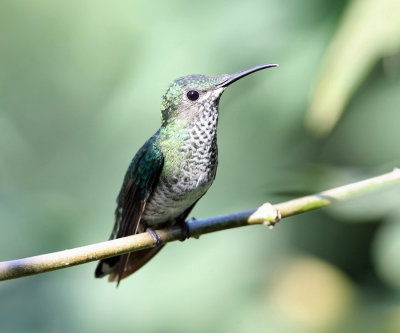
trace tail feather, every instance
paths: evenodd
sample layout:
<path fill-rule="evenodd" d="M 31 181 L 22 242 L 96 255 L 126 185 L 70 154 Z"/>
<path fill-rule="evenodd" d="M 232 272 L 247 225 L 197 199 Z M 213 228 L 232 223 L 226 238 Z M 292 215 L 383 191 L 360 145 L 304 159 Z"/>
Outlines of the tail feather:
<path fill-rule="evenodd" d="M 95 278 L 101 278 L 109 274 L 109 281 L 114 281 L 118 283 L 122 279 L 134 273 L 144 265 L 158 253 L 164 246 L 163 244 L 162 246 L 143 250 L 128 254 L 113 257 L 100 260 L 95 271 Z M 122 272 L 121 265 L 125 266 L 125 268 Z"/>
<path fill-rule="evenodd" d="M 120 261 L 120 256 L 116 256 L 114 257 L 107 258 L 99 261 L 95 271 L 95 277 L 97 278 L 101 278 L 107 275 L 112 273 Z"/>

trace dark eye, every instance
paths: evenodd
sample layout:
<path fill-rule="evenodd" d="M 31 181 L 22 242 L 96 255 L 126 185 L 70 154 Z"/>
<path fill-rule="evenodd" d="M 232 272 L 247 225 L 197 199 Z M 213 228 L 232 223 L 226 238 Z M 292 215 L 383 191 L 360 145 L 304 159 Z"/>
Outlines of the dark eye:
<path fill-rule="evenodd" d="M 190 90 L 187 94 L 187 98 L 192 101 L 194 101 L 198 99 L 199 98 L 199 94 L 198 92 L 194 90 Z"/>

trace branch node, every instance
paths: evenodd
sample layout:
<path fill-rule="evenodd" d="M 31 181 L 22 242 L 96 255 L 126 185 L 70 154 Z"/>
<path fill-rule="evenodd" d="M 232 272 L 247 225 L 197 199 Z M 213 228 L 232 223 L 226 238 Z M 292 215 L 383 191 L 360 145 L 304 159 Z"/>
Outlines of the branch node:
<path fill-rule="evenodd" d="M 279 209 L 274 206 L 270 203 L 266 202 L 268 203 L 265 203 L 261 206 L 250 216 L 248 220 L 249 224 L 262 224 L 266 225 L 272 229 L 275 225 L 277 223 L 281 220 L 281 213 Z"/>

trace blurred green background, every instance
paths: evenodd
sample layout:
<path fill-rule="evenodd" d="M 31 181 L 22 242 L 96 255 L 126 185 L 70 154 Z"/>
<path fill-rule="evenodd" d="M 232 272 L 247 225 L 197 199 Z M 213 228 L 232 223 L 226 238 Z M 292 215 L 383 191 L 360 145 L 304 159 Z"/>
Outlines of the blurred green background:
<path fill-rule="evenodd" d="M 159 126 L 160 97 L 173 79 L 191 73 L 217 74 L 229 73 L 265 62 L 278 62 L 281 67 L 260 72 L 235 83 L 224 93 L 220 106 L 219 139 L 219 167 L 215 184 L 192 212 L 198 218 L 253 208 L 268 200 L 273 203 L 386 172 L 400 165 L 400 106 L 399 5 L 395 0 L 375 1 L 272 0 L 230 1 L 99 1 L 1 0 L 0 13 L 0 260 L 14 259 L 107 240 L 111 231 L 116 197 L 126 169 L 134 153 Z M 115 289 L 115 285 L 93 278 L 94 263 L 36 276 L 0 283 L 0 332 L 384 332 L 400 332 L 400 189 L 393 189 L 330 208 L 286 219 L 272 231 L 260 226 L 226 231 L 167 246 L 154 260 Z"/>

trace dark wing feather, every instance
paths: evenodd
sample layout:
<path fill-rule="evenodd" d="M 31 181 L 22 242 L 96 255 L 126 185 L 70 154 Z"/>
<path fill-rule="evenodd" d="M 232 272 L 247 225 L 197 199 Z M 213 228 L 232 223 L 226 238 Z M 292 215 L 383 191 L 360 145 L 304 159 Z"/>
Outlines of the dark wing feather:
<path fill-rule="evenodd" d="M 162 153 L 157 143 L 158 131 L 153 137 L 149 139 L 141 149 L 137 153 L 133 159 L 126 174 L 121 190 L 117 199 L 117 207 L 115 213 L 115 224 L 110 239 L 125 237 L 137 233 L 140 225 L 140 221 L 148 198 L 152 192 L 159 178 L 164 162 Z M 113 272 L 112 279 L 119 282 L 123 275 L 131 254 L 126 254 L 119 256 L 113 257 L 101 260 L 98 265 L 95 272 L 95 277 L 102 277 Z"/>
<path fill-rule="evenodd" d="M 121 274 L 120 280 L 132 274 L 138 270 L 160 251 L 164 246 L 163 244 L 162 246 L 143 250 L 133 253 L 132 256 L 126 256 L 126 262 L 124 263 L 125 269 Z M 194 206 L 196 205 L 197 201 L 195 203 L 178 216 L 175 220 L 178 223 L 184 223 L 187 217 L 190 213 Z M 110 277 L 110 280 L 117 280 L 117 275 L 112 274 Z"/>

